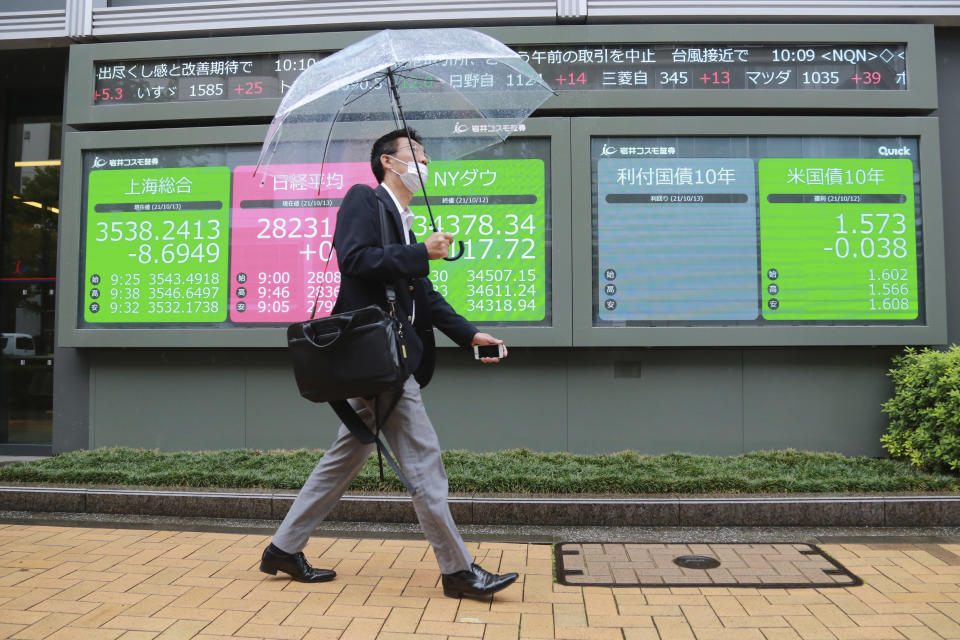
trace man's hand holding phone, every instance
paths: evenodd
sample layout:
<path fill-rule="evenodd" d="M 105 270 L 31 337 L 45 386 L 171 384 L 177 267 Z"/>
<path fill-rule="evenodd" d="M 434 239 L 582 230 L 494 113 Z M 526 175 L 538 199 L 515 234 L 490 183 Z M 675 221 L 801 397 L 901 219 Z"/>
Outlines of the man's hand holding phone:
<path fill-rule="evenodd" d="M 474 357 L 484 363 L 497 363 L 503 358 L 507 357 L 508 353 L 506 345 L 500 340 L 486 333 L 477 333 L 472 340 L 472 344 L 474 351 Z"/>

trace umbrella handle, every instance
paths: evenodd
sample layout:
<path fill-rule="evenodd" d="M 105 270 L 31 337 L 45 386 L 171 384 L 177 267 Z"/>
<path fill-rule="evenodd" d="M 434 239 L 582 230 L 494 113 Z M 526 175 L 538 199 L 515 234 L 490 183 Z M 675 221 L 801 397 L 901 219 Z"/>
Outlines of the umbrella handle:
<path fill-rule="evenodd" d="M 463 241 L 458 241 L 458 250 L 456 254 L 457 255 L 445 257 L 444 260 L 449 261 L 455 261 L 461 258 L 465 250 L 464 243 Z"/>

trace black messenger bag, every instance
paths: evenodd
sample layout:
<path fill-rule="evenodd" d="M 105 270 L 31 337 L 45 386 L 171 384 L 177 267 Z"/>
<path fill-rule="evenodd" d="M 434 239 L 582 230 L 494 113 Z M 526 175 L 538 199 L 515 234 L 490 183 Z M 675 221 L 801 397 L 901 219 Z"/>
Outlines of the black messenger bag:
<path fill-rule="evenodd" d="M 400 324 L 378 306 L 372 305 L 357 310 L 290 325 L 287 331 L 288 346 L 293 362 L 295 377 L 301 395 L 314 402 L 328 402 L 360 397 L 372 397 L 402 386 L 408 375 Z"/>
<path fill-rule="evenodd" d="M 289 325 L 287 332 L 288 348 L 293 361 L 295 377 L 301 395 L 314 402 L 332 402 L 345 401 L 350 398 L 370 398 L 392 389 L 399 390 L 409 375 L 403 332 L 396 309 L 396 295 L 394 286 L 388 283 L 385 287 L 387 301 L 391 310 L 389 314 L 376 304 L 314 320 L 317 306 L 316 300 L 309 320 Z M 385 208 L 378 198 L 380 231 L 382 246 L 387 244 Z"/>

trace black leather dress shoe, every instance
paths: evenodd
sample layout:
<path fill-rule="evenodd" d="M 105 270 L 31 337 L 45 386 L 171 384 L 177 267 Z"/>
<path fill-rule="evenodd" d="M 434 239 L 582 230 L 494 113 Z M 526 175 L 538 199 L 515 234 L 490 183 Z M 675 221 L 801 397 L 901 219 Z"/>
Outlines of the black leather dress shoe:
<path fill-rule="evenodd" d="M 291 554 L 284 552 L 271 543 L 263 552 L 260 569 L 264 573 L 276 575 L 278 570 L 289 574 L 293 580 L 309 583 L 331 581 L 336 575 L 334 570 L 316 569 L 310 566 L 302 552 Z"/>
<path fill-rule="evenodd" d="M 518 573 L 509 573 L 500 575 L 490 573 L 473 562 L 470 569 L 442 575 L 442 583 L 445 596 L 456 598 L 464 595 L 478 597 L 488 596 L 503 589 L 518 579 Z"/>

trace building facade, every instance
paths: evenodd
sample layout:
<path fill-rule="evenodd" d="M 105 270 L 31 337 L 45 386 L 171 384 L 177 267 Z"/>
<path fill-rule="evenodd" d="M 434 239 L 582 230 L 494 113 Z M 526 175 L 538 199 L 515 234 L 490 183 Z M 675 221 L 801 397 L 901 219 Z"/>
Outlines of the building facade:
<path fill-rule="evenodd" d="M 430 184 L 435 215 L 468 245 L 465 259 L 436 267 L 430 276 L 464 314 L 511 345 L 510 358 L 499 367 L 481 367 L 464 351 L 442 342 L 436 378 L 424 392 L 444 447 L 484 450 L 526 447 L 539 450 L 732 453 L 786 447 L 880 456 L 890 359 L 908 345 L 950 345 L 960 333 L 960 280 L 955 276 L 960 128 L 960 2 L 639 2 L 588 0 L 493 2 L 13 0 L 0 11 L 4 192 L 0 207 L 0 321 L 4 351 L 0 388 L 0 452 L 29 454 L 118 445 L 169 450 L 326 447 L 336 423 L 333 412 L 299 398 L 284 348 L 286 324 L 304 316 L 311 297 L 328 305 L 336 295 L 336 276 L 322 271 L 338 192 L 369 179 L 359 150 L 340 167 L 323 167 L 309 154 L 267 187 L 251 178 L 268 123 L 290 84 L 317 60 L 382 28 L 472 27 L 487 32 L 518 51 L 557 92 L 506 143 L 463 159 L 435 161 Z M 485 86 L 483 69 L 449 60 L 446 79 L 463 92 L 517 89 Z M 419 234 L 428 230 L 424 212 L 415 206 Z"/>

